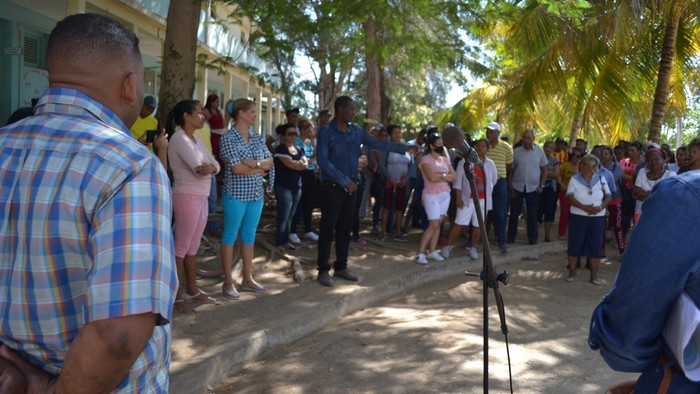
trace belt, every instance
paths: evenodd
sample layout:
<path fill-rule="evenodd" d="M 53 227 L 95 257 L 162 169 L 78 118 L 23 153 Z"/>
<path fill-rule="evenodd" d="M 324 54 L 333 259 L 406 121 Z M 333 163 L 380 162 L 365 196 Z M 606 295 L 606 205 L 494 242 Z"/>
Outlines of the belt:
<path fill-rule="evenodd" d="M 336 182 L 327 181 L 323 181 L 322 184 L 323 186 L 334 187 L 342 189 L 347 190 L 347 187 Z"/>

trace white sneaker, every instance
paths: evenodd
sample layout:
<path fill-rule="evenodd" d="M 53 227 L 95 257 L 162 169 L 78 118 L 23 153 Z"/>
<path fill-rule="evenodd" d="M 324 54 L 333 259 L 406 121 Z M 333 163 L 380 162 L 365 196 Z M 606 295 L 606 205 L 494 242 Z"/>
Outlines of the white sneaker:
<path fill-rule="evenodd" d="M 440 253 L 443 258 L 445 259 L 449 259 L 451 250 L 451 246 L 447 245 L 442 248 Z"/>
<path fill-rule="evenodd" d="M 419 253 L 413 259 L 415 263 L 422 265 L 427 265 L 428 263 L 426 256 L 424 253 Z"/>
<path fill-rule="evenodd" d="M 478 260 L 479 256 L 477 251 L 475 247 L 471 247 L 469 251 L 469 257 L 473 260 Z"/>
<path fill-rule="evenodd" d="M 314 241 L 318 241 L 319 237 L 317 234 L 312 231 L 310 231 L 303 234 L 304 238 L 310 240 Z"/>
<path fill-rule="evenodd" d="M 301 244 L 301 240 L 300 239 L 296 233 L 291 233 L 289 236 L 289 242 L 293 243 L 294 244 Z"/>
<path fill-rule="evenodd" d="M 438 261 L 438 262 L 446 260 L 440 255 L 440 254 L 437 250 L 428 254 L 427 257 L 428 258 L 434 261 Z"/>

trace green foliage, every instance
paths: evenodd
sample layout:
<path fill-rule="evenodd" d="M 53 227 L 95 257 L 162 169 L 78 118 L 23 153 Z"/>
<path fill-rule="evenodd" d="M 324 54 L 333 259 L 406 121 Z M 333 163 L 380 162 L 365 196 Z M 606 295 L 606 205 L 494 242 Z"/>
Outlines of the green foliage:
<path fill-rule="evenodd" d="M 586 11 L 592 8 L 592 4 L 587 1 L 581 0 L 538 0 L 539 5 L 544 6 L 549 14 L 568 19 L 577 26 L 586 16 Z"/>
<path fill-rule="evenodd" d="M 474 18 L 479 0 L 460 1 L 405 0 L 401 1 L 367 0 L 359 7 L 357 1 L 343 0 L 322 1 L 318 0 L 271 0 L 263 2 L 252 0 L 229 1 L 230 5 L 235 4 L 239 7 L 232 17 L 252 21 L 255 30 L 250 39 L 256 52 L 266 54 L 285 53 L 279 68 L 281 79 L 294 74 L 295 55 L 307 56 L 314 61 L 318 74 L 311 80 L 291 83 L 281 89 L 286 95 L 295 96 L 294 90 L 310 90 L 317 95 L 328 89 L 334 94 L 341 94 L 350 83 L 349 77 L 357 79 L 352 85 L 357 89 L 352 93 L 357 94 L 366 81 L 362 73 L 365 57 L 376 56 L 386 77 L 387 94 L 392 105 L 390 111 L 392 118 L 411 118 L 416 111 L 405 104 L 406 98 L 438 99 L 436 102 L 413 102 L 432 108 L 440 108 L 445 96 L 436 95 L 450 79 L 459 80 L 463 68 L 473 68 L 478 73 L 484 73 L 483 67 L 476 59 L 480 48 L 466 44 L 469 25 Z M 372 41 L 364 40 L 362 24 L 370 17 L 375 19 L 378 30 L 376 39 Z M 401 77 L 425 76 L 430 74 L 446 76 L 442 81 L 437 81 L 409 84 L 401 83 Z M 418 111 L 432 114 L 432 110 Z M 288 67 L 281 67 L 285 61 Z"/>
<path fill-rule="evenodd" d="M 651 109 L 658 77 L 660 51 L 665 29 L 666 13 L 679 9 L 683 12 L 676 45 L 676 58 L 669 88 L 670 97 L 666 118 L 668 127 L 674 127 L 676 115 L 684 113 L 690 86 L 699 74 L 691 59 L 698 54 L 698 20 L 699 2 L 695 0 L 671 0 L 663 2 L 637 0 L 590 1 L 554 0 L 490 1 L 485 4 L 481 23 L 473 25 L 472 31 L 491 54 L 485 63 L 490 69 L 483 83 L 498 92 L 488 112 L 496 114 L 507 132 L 515 133 L 525 127 L 537 127 L 547 136 L 568 138 L 579 135 L 593 142 L 613 143 L 618 140 L 646 140 L 652 114 Z M 482 101 L 483 90 L 471 91 L 464 101 L 442 115 L 443 119 L 464 119 L 457 124 L 471 123 L 475 119 L 483 119 L 483 110 L 463 104 Z"/>

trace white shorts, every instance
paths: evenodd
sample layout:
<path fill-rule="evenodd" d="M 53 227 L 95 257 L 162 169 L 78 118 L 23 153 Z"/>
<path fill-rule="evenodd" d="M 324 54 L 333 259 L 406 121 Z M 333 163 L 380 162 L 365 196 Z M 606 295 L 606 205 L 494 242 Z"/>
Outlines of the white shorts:
<path fill-rule="evenodd" d="M 455 218 L 455 222 L 457 225 L 466 226 L 470 224 L 475 227 L 479 227 L 479 225 L 474 203 L 470 199 L 468 206 L 466 205 L 463 207 L 457 209 Z M 485 200 L 481 199 L 479 201 L 481 206 L 482 218 L 486 219 L 485 204 Z"/>
<path fill-rule="evenodd" d="M 450 192 L 443 192 L 436 194 L 423 194 L 422 199 L 423 205 L 427 215 L 428 220 L 439 220 L 441 217 L 446 215 L 449 207 L 450 199 Z"/>

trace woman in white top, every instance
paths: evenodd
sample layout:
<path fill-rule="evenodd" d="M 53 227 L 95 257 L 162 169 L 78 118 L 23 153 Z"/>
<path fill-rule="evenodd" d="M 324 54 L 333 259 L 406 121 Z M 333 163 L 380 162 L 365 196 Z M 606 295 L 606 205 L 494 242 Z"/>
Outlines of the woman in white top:
<path fill-rule="evenodd" d="M 604 178 L 597 173 L 599 166 L 599 160 L 596 156 L 588 154 L 582 157 L 579 166 L 579 172 L 572 176 L 567 189 L 567 198 L 570 204 L 568 251 L 568 263 L 569 273 L 566 280 L 572 283 L 575 279 L 578 261 L 580 257 L 586 256 L 590 257 L 590 282 L 598 287 L 601 283 L 597 276 L 599 262 L 602 252 L 602 247 L 605 231 L 606 208 L 611 199 L 611 192 Z"/>
<path fill-rule="evenodd" d="M 445 258 L 449 258 L 452 246 L 464 227 L 471 224 L 472 228 L 468 253 L 472 261 L 479 258 L 477 248 L 481 236 L 478 220 L 470 186 L 464 170 L 464 158 L 457 163 L 456 179 L 453 185 L 453 197 L 456 202 L 457 210 L 454 223 L 448 236 L 447 245 L 442 248 L 441 255 Z M 492 192 L 497 180 L 497 170 L 494 162 L 486 156 L 489 145 L 487 140 L 483 139 L 474 142 L 474 148 L 483 164 L 483 169 L 474 166 L 474 174 L 476 190 L 480 204 L 483 219 L 485 220 L 488 211 L 492 209 Z"/>
<path fill-rule="evenodd" d="M 640 169 L 637 175 L 633 191 L 633 196 L 636 200 L 636 204 L 634 217 L 636 223 L 641 215 L 643 202 L 650 194 L 653 187 L 659 180 L 674 176 L 677 173 L 666 169 L 665 162 L 665 153 L 659 149 L 654 147 L 650 147 L 645 154 L 646 162 L 646 166 Z"/>
<path fill-rule="evenodd" d="M 379 162 L 379 167 L 384 179 L 384 190 L 383 199 L 382 222 L 381 224 L 382 232 L 379 239 L 382 242 L 387 240 L 388 234 L 391 230 L 388 226 L 391 211 L 393 206 L 395 214 L 393 239 L 397 241 L 407 241 L 401 230 L 403 222 L 403 216 L 406 203 L 406 187 L 408 180 L 408 168 L 411 162 L 411 155 L 408 151 L 402 154 L 391 152 L 382 152 Z M 387 129 L 391 142 L 401 143 L 402 139 L 402 132 L 400 126 L 396 125 L 389 125 Z"/>

